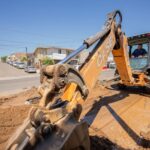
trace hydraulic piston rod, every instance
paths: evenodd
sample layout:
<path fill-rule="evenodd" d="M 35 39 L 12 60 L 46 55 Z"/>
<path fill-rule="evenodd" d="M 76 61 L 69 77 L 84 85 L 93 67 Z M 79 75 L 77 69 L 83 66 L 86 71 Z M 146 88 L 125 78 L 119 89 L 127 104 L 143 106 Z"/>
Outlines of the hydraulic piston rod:
<path fill-rule="evenodd" d="M 112 22 L 117 15 L 119 15 L 119 20 L 118 27 L 121 24 L 122 20 L 122 16 L 120 12 L 120 11 L 117 10 L 113 12 L 109 14 L 108 13 L 108 18 L 103 28 L 103 30 L 90 37 L 85 40 L 84 39 L 83 45 L 82 45 L 77 49 L 75 50 L 69 55 L 57 64 L 61 64 L 66 63 L 74 57 L 84 50 L 88 48 L 103 37 L 110 31 L 111 25 Z"/>

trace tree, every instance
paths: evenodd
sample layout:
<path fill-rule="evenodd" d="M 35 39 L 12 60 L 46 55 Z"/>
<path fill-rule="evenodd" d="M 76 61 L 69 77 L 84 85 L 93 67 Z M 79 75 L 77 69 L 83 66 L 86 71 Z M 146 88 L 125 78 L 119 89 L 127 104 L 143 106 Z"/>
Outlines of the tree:
<path fill-rule="evenodd" d="M 2 56 L 1 59 L 2 62 L 6 62 L 7 58 L 7 56 Z"/>
<path fill-rule="evenodd" d="M 54 64 L 54 60 L 50 58 L 46 57 L 42 59 L 42 64 L 45 65 L 53 65 Z"/>
<path fill-rule="evenodd" d="M 25 56 L 24 55 L 21 59 L 21 62 L 26 62 L 27 61 L 27 57 Z"/>

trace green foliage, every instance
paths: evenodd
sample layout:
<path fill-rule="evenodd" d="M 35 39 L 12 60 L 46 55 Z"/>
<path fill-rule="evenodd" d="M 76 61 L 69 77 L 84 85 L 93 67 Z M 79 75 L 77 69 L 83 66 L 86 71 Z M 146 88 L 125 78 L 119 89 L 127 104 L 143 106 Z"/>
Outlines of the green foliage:
<path fill-rule="evenodd" d="M 25 56 L 21 58 L 21 62 L 26 62 L 27 61 L 27 57 Z"/>
<path fill-rule="evenodd" d="M 7 58 L 7 56 L 2 56 L 1 59 L 2 62 L 6 62 Z"/>
<path fill-rule="evenodd" d="M 51 59 L 47 57 L 46 57 L 42 60 L 42 64 L 45 65 L 53 65 L 54 63 L 55 62 Z"/>

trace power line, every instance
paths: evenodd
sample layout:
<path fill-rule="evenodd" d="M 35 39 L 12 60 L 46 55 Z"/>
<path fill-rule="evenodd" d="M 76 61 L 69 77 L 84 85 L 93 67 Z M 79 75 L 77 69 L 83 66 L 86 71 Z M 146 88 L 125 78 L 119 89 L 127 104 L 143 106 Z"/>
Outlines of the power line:
<path fill-rule="evenodd" d="M 18 47 L 16 46 L 20 46 L 22 45 L 18 45 L 6 44 L 0 44 L 0 46 L 5 46 L 3 47 L 7 46 L 5 47 L 13 46 Z"/>
<path fill-rule="evenodd" d="M 15 50 L 25 49 L 25 47 L 19 47 L 7 48 L 0 47 L 0 51 L 4 50 L 9 51 L 13 51 L 11 50 L 15 51 L 13 50 L 17 51 Z"/>
<path fill-rule="evenodd" d="M 0 42 L 7 42 L 14 43 L 25 44 L 23 43 L 27 44 L 28 43 L 33 45 L 37 44 L 35 45 L 40 45 L 41 43 L 32 42 L 24 41 L 18 41 L 10 40 L 6 40 L 0 39 Z"/>
<path fill-rule="evenodd" d="M 73 38 L 72 36 L 62 36 L 58 35 L 60 36 L 52 35 L 48 35 L 39 33 L 24 31 L 16 29 L 2 27 L 0 29 L 2 31 L 6 31 L 10 32 L 10 31 L 23 34 L 27 34 L 35 37 L 36 35 L 36 37 L 49 38 L 50 40 L 51 37 L 59 39 L 64 39 L 69 40 Z"/>
<path fill-rule="evenodd" d="M 52 41 L 51 42 L 44 44 L 46 43 L 38 43 L 34 42 L 22 41 L 15 41 L 17 40 L 13 41 L 15 40 L 10 40 L 0 39 L 0 42 L 8 42 L 13 43 L 24 44 L 25 43 L 27 45 L 36 45 L 34 46 L 41 45 L 49 45 L 49 43 L 58 44 L 66 44 L 75 43 L 79 43 L 79 39 L 78 41 L 74 40 L 72 42 L 66 41 L 60 41 L 58 42 L 54 41 L 56 42 Z M 82 39 L 81 42 L 83 41 Z"/>

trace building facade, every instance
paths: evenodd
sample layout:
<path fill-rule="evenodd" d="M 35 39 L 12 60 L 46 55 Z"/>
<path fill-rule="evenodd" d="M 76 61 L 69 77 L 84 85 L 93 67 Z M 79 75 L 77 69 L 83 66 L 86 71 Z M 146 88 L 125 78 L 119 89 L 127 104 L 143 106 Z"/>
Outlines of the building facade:
<path fill-rule="evenodd" d="M 20 62 L 25 56 L 26 58 L 26 53 L 23 53 L 19 52 L 17 53 L 13 53 L 9 56 L 8 57 L 9 61 L 13 61 Z"/>
<path fill-rule="evenodd" d="M 36 48 L 34 52 L 35 59 L 35 63 L 39 63 L 38 62 L 46 57 L 50 58 L 51 59 L 56 63 L 62 60 L 63 59 L 73 51 L 74 50 L 66 48 L 52 47 L 46 48 L 38 47 L 40 48 Z"/>

